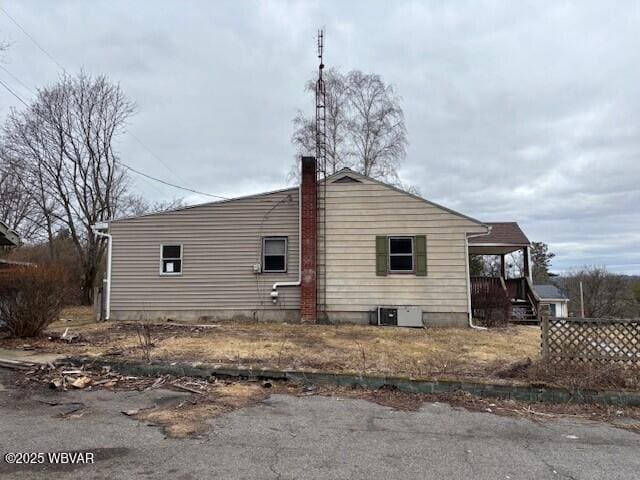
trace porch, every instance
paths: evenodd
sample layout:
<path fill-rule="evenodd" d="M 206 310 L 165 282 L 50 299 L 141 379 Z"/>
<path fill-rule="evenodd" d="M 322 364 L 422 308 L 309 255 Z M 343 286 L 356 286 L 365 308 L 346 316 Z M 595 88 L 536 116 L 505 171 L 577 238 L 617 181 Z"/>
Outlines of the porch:
<path fill-rule="evenodd" d="M 510 321 L 520 323 L 537 323 L 540 319 L 540 299 L 533 287 L 530 262 L 530 242 L 516 222 L 496 222 L 487 224 L 491 229 L 488 235 L 469 238 L 469 248 L 470 264 L 474 257 L 491 257 L 491 262 L 483 261 L 484 268 L 482 272 L 470 272 L 471 294 L 471 306 L 475 316 L 482 314 L 477 307 L 481 296 L 502 292 L 510 304 Z"/>

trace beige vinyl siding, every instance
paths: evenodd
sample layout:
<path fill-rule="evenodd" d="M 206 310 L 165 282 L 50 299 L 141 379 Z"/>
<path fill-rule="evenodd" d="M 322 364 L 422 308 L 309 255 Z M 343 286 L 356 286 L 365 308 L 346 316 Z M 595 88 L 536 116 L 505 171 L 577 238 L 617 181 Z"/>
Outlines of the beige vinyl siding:
<path fill-rule="evenodd" d="M 259 310 L 299 310 L 299 287 L 279 288 L 279 304 L 274 306 L 269 297 L 273 282 L 298 281 L 298 189 L 284 191 L 192 207 L 176 211 L 116 221 L 110 223 L 110 232 L 113 236 L 113 251 L 111 305 L 114 320 L 120 315 L 130 317 L 132 312 L 190 312 L 230 311 L 250 313 Z M 261 239 L 266 236 L 286 236 L 288 240 L 287 272 L 255 274 L 252 265 L 261 263 L 262 244 Z M 160 244 L 182 244 L 182 275 L 160 276 Z"/>
<path fill-rule="evenodd" d="M 328 183 L 326 194 L 326 235 L 322 234 L 324 224 L 320 224 L 320 239 L 326 241 L 326 302 L 328 314 L 343 312 L 364 312 L 373 310 L 377 305 L 390 304 L 421 305 L 427 319 L 430 313 L 466 313 L 468 309 L 465 239 L 467 233 L 481 233 L 487 231 L 484 227 L 471 220 L 377 182 L 357 177 L 363 183 Z M 427 276 L 400 273 L 376 276 L 376 239 L 378 235 L 404 236 L 425 235 L 427 250 Z M 320 292 L 324 286 L 324 258 L 321 253 L 319 270 Z"/>

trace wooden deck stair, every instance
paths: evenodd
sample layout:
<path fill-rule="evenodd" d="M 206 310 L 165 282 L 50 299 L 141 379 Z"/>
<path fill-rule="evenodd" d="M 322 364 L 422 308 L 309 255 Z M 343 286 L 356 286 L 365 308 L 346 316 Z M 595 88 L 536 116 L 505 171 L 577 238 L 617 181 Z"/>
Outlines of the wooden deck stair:
<path fill-rule="evenodd" d="M 510 321 L 519 324 L 537 324 L 540 320 L 540 299 L 533 289 L 532 284 L 528 277 L 509 279 L 505 279 L 501 277 L 471 277 L 471 285 L 472 305 L 474 294 L 480 294 L 488 288 L 498 288 L 502 290 L 511 303 L 512 308 Z"/>

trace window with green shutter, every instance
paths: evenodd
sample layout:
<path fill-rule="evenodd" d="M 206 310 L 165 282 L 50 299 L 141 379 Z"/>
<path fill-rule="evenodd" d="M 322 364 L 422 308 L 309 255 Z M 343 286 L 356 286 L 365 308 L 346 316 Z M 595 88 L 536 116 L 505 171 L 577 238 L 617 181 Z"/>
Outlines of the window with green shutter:
<path fill-rule="evenodd" d="M 387 236 L 376 236 L 376 275 L 381 276 L 386 276 L 388 272 L 388 264 L 387 241 Z"/>
<path fill-rule="evenodd" d="M 415 272 L 417 276 L 427 276 L 427 261 L 426 240 L 426 236 L 422 235 L 417 235 L 415 238 Z"/>
<path fill-rule="evenodd" d="M 381 276 L 385 276 L 390 273 L 413 273 L 417 276 L 427 276 L 427 262 L 426 239 L 426 235 L 418 235 L 416 236 L 376 236 L 376 275 Z"/>

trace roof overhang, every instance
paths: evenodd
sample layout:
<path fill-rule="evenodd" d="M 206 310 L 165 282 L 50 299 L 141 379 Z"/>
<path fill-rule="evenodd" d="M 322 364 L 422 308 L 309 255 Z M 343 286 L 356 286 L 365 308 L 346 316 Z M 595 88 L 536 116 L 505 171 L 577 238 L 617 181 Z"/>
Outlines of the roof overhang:
<path fill-rule="evenodd" d="M 522 249 L 529 246 L 529 244 L 510 244 L 488 243 L 485 244 L 481 243 L 475 243 L 473 244 L 469 244 L 469 254 L 480 255 L 499 255 L 511 253 Z"/>
<path fill-rule="evenodd" d="M 17 233 L 10 229 L 4 222 L 0 221 L 0 246 L 17 246 L 21 244 L 20 239 Z"/>

